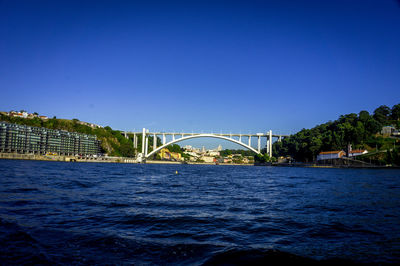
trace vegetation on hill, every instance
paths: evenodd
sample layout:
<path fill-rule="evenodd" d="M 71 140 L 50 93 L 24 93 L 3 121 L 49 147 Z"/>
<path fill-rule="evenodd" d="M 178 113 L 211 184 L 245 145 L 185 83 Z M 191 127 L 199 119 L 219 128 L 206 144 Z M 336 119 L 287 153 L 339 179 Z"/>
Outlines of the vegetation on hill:
<path fill-rule="evenodd" d="M 255 154 L 256 153 L 250 150 L 232 149 L 225 149 L 219 152 L 221 157 L 225 157 L 229 155 L 235 154 L 239 154 L 243 156 L 254 156 Z"/>
<path fill-rule="evenodd" d="M 346 151 L 348 144 L 351 144 L 353 149 L 382 150 L 387 150 L 391 153 L 394 147 L 399 141 L 380 134 L 382 127 L 390 125 L 394 126 L 400 130 L 400 103 L 390 108 L 384 105 L 377 108 L 372 115 L 366 111 L 362 111 L 357 114 L 353 113 L 340 116 L 338 120 L 328 122 L 317 126 L 311 129 L 303 129 L 297 133 L 291 136 L 273 144 L 273 151 L 274 155 L 283 156 L 289 155 L 298 161 L 308 162 L 314 160 L 321 151 L 344 150 Z M 397 158 L 395 154 L 390 154 L 390 158 Z"/>

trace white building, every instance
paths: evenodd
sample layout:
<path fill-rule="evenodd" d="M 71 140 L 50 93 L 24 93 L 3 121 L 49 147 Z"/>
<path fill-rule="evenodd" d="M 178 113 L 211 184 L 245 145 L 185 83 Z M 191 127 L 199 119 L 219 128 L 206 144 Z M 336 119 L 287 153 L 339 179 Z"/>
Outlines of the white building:
<path fill-rule="evenodd" d="M 202 156 L 200 159 L 207 163 L 213 163 L 214 161 L 214 157 L 208 156 Z"/>
<path fill-rule="evenodd" d="M 186 145 L 182 148 L 184 148 L 184 150 L 188 151 L 192 151 L 193 149 L 194 148 L 190 145 Z"/>
<path fill-rule="evenodd" d="M 208 152 L 207 150 L 207 155 L 212 156 L 220 156 L 220 152 L 218 151 L 213 150 L 209 150 Z"/>
<path fill-rule="evenodd" d="M 351 150 L 349 153 L 348 157 L 352 157 L 360 155 L 366 154 L 369 152 L 366 150 Z"/>

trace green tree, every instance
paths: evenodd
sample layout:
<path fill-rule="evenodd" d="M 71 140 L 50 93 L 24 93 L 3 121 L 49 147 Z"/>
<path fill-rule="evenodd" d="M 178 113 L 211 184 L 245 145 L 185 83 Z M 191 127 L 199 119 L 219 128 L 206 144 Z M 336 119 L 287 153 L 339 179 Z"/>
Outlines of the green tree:
<path fill-rule="evenodd" d="M 177 144 L 171 144 L 173 145 L 168 145 L 167 148 L 170 152 L 182 153 L 181 147 Z"/>
<path fill-rule="evenodd" d="M 391 110 L 391 119 L 396 120 L 400 120 L 400 104 L 397 104 L 393 106 Z"/>
<path fill-rule="evenodd" d="M 390 114 L 391 113 L 391 109 L 387 106 L 385 105 L 383 105 L 375 109 L 374 114 L 373 116 L 375 120 L 379 122 L 382 126 L 386 125 L 387 122 Z"/>
<path fill-rule="evenodd" d="M 365 123 L 370 117 L 370 115 L 368 111 L 362 110 L 364 111 L 360 111 L 359 116 L 359 120 L 363 123 Z"/>

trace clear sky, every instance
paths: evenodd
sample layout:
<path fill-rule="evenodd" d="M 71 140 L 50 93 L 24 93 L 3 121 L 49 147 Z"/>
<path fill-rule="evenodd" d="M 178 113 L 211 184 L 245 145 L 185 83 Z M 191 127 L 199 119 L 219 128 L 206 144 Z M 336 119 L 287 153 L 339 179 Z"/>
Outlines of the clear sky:
<path fill-rule="evenodd" d="M 140 130 L 145 127 L 151 130 L 199 131 L 256 133 L 269 131 L 288 134 L 331 120 L 337 119 L 339 115 L 364 110 L 371 112 L 380 105 L 392 106 L 400 102 L 400 1 L 390 0 L 285 1 L 172 1 L 39 1 L 0 0 L 0 111 L 23 110 L 61 118 L 75 118 L 122 130 Z"/>

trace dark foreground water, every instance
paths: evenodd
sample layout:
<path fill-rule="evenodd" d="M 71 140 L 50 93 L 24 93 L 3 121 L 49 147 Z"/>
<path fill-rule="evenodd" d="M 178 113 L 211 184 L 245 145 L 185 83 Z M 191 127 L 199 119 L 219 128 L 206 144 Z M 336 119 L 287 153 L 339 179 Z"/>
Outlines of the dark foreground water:
<path fill-rule="evenodd" d="M 300 264 L 324 263 L 329 264 L 350 263 L 400 263 L 400 170 L 320 169 L 224 166 L 164 165 L 106 164 L 0 160 L 0 264 L 7 264 L 155 264 L 242 264 L 290 262 Z"/>

